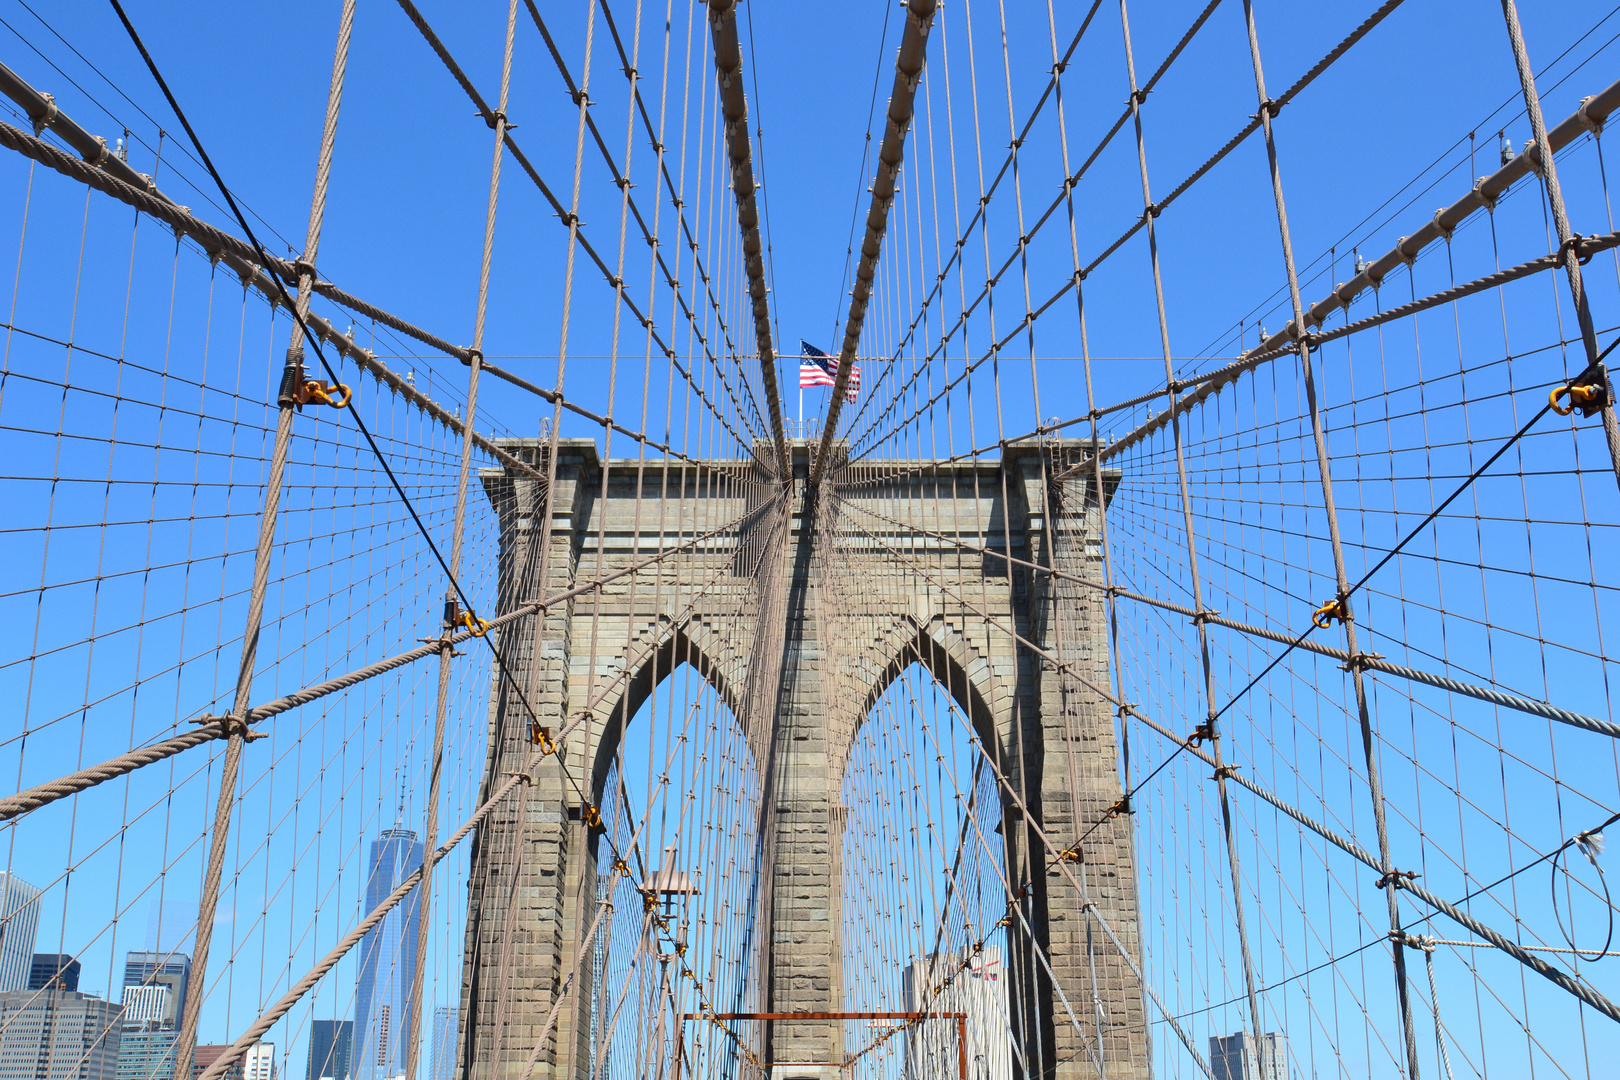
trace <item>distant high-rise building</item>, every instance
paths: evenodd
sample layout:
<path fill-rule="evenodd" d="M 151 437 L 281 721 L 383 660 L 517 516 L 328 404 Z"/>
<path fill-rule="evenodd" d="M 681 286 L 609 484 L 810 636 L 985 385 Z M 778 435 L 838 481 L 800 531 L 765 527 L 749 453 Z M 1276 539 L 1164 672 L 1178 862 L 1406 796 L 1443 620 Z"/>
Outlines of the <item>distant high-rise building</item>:
<path fill-rule="evenodd" d="M 68 954 L 50 954 L 34 953 L 32 959 L 31 970 L 27 988 L 31 990 L 44 989 L 54 981 L 57 990 L 77 991 L 81 966 L 78 960 Z"/>
<path fill-rule="evenodd" d="M 1279 1033 L 1264 1033 L 1257 1038 L 1241 1032 L 1227 1037 L 1210 1036 L 1210 1065 L 1214 1080 L 1287 1080 L 1287 1046 L 1285 1036 Z"/>
<path fill-rule="evenodd" d="M 243 1059 L 243 1080 L 277 1080 L 276 1047 L 274 1043 L 258 1042 L 248 1048 Z"/>
<path fill-rule="evenodd" d="M 42 892 L 13 873 L 0 871 L 0 993 L 27 989 L 31 973 L 39 915 L 39 898 Z"/>
<path fill-rule="evenodd" d="M 309 1044 L 309 1061 L 305 1080 L 347 1080 L 350 1074 L 353 1028 L 352 1020 L 328 1020 L 314 1019 L 311 1024 Z"/>
<path fill-rule="evenodd" d="M 942 953 L 925 956 L 907 966 L 903 979 L 905 1010 L 966 1014 L 967 1055 L 970 1080 L 1012 1080 L 1012 1047 L 1007 994 L 1001 955 L 998 948 L 988 947 L 976 954 Z M 910 1029 L 906 1045 L 905 1076 L 910 1080 L 957 1075 L 959 1058 L 958 1027 L 953 1020 L 940 1019 L 923 1022 Z"/>
<path fill-rule="evenodd" d="M 428 1080 L 454 1080 L 458 1057 L 459 1025 L 459 1008 L 452 1006 L 440 1006 L 435 1009 L 432 1030 L 431 1070 Z"/>
<path fill-rule="evenodd" d="M 406 1044 L 411 1024 L 409 996 L 418 951 L 418 895 L 414 890 L 363 938 L 360 949 L 352 1073 L 355 1080 L 385 1080 L 405 1073 Z M 421 866 L 423 846 L 413 831 L 397 828 L 384 831 L 371 846 L 370 870 L 365 891 L 365 912 L 375 910 L 402 881 Z"/>
<path fill-rule="evenodd" d="M 230 1048 L 229 1044 L 200 1044 L 195 1049 L 192 1071 L 192 1080 L 196 1080 Z M 224 1070 L 221 1080 L 244 1080 L 245 1070 L 245 1058 L 239 1058 Z"/>
<path fill-rule="evenodd" d="M 117 1055 L 116 1080 L 172 1080 L 174 1071 L 174 1048 L 178 1033 L 174 1027 L 143 1030 L 126 1028 L 123 1032 Z"/>
<path fill-rule="evenodd" d="M 191 958 L 185 954 L 138 951 L 127 953 L 122 1003 L 124 1007 L 123 1026 L 128 1030 L 152 1030 L 176 1027 L 183 1012 L 191 965 Z"/>
<path fill-rule="evenodd" d="M 121 1033 L 117 1018 L 117 1004 L 72 991 L 21 989 L 0 993 L 0 1076 L 7 1080 L 116 1080 Z"/>

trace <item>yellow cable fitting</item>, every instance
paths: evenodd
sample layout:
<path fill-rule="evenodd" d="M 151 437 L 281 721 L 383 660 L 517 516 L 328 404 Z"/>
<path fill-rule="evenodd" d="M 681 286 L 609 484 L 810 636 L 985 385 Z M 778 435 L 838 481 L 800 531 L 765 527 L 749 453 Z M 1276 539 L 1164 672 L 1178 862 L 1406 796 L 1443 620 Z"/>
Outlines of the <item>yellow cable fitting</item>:
<path fill-rule="evenodd" d="M 614 858 L 612 865 L 612 871 L 629 877 L 630 869 L 626 861 L 622 858 Z"/>
<path fill-rule="evenodd" d="M 1337 598 L 1323 604 L 1314 611 L 1312 617 L 1313 625 L 1320 629 L 1328 629 L 1333 621 L 1344 622 L 1345 618 L 1343 601 Z"/>
<path fill-rule="evenodd" d="M 543 757 L 557 752 L 558 747 L 551 737 L 551 727 L 540 725 L 537 720 L 531 719 L 530 728 L 530 737 L 531 743 L 540 747 Z"/>
<path fill-rule="evenodd" d="M 483 637 L 489 627 L 489 621 L 474 616 L 470 611 L 459 611 L 452 625 L 462 626 L 468 630 L 475 636 Z"/>
<path fill-rule="evenodd" d="M 596 806 L 588 803 L 583 803 L 581 809 L 581 820 L 586 826 L 594 828 L 601 825 L 599 810 Z"/>
<path fill-rule="evenodd" d="M 295 401 L 300 407 L 306 404 L 319 404 L 344 409 L 350 402 L 353 393 L 347 384 L 330 384 L 324 380 L 304 380 L 295 393 Z M 340 393 L 340 397 L 333 396 Z"/>
<path fill-rule="evenodd" d="M 1559 416 L 1568 416 L 1579 407 L 1583 417 L 1590 417 L 1608 403 L 1608 394 L 1605 385 L 1599 383 L 1566 385 L 1555 389 L 1549 394 L 1549 404 Z M 1560 399 L 1567 396 L 1570 404 L 1564 407 L 1559 406 Z"/>

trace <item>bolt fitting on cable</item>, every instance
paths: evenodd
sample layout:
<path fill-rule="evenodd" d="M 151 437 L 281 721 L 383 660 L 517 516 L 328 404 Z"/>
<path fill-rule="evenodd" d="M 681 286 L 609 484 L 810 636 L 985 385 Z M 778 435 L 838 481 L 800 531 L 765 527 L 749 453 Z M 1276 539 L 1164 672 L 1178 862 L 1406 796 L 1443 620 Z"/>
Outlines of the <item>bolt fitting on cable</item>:
<path fill-rule="evenodd" d="M 1377 889 L 1398 888 L 1404 888 L 1408 886 L 1417 878 L 1422 876 L 1419 872 L 1394 870 L 1393 869 L 1381 875 L 1376 884 Z"/>
<path fill-rule="evenodd" d="M 296 341 L 288 347 L 282 380 L 278 391 L 277 400 L 278 407 L 283 408 L 295 407 L 299 404 L 299 392 L 304 382 L 304 374 L 303 363 L 304 353 L 302 345 Z"/>
<path fill-rule="evenodd" d="M 472 360 L 476 357 L 481 367 L 484 357 L 480 349 L 470 347 L 462 351 L 464 352 L 458 358 L 464 366 L 472 366 Z"/>

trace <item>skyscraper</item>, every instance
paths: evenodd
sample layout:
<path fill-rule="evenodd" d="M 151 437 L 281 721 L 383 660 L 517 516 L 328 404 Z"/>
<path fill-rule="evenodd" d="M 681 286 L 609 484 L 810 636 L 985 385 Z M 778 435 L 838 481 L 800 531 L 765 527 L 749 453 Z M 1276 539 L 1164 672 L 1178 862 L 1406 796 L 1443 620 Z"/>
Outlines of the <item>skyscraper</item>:
<path fill-rule="evenodd" d="M 117 1080 L 174 1080 L 174 1048 L 179 1020 L 183 1010 L 191 965 L 190 956 L 170 952 L 132 951 L 127 954 L 121 1004 L 121 1026 L 124 1032 L 117 1055 Z"/>
<path fill-rule="evenodd" d="M 134 951 L 127 953 L 122 1004 L 125 1008 L 122 1025 L 129 1030 L 151 1030 L 176 1027 L 184 1008 L 187 984 L 191 969 L 191 958 L 185 954 Z"/>
<path fill-rule="evenodd" d="M 247 1049 L 243 1059 L 243 1080 L 277 1080 L 276 1047 L 274 1043 L 259 1042 L 254 1044 Z"/>
<path fill-rule="evenodd" d="M 431 1070 L 428 1080 L 454 1080 L 458 1057 L 459 1021 L 459 1008 L 452 1006 L 440 1006 L 435 1009 L 432 1032 Z"/>
<path fill-rule="evenodd" d="M 22 989 L 0 993 L 0 1077 L 4 1080 L 115 1080 L 120 1048 L 120 1030 L 117 1020 L 117 1004 L 72 991 Z"/>
<path fill-rule="evenodd" d="M 309 1043 L 309 1059 L 305 1080 L 347 1080 L 350 1074 L 353 1028 L 352 1020 L 325 1020 L 317 1019 L 312 1021 Z"/>
<path fill-rule="evenodd" d="M 0 992 L 26 990 L 30 978 L 38 923 L 40 890 L 12 873 L 0 871 Z"/>
<path fill-rule="evenodd" d="M 1006 986 L 999 948 L 987 947 L 977 954 L 941 953 L 922 957 L 905 968 L 903 983 L 906 1010 L 966 1014 L 967 1055 L 970 1080 L 1012 1080 L 1012 1046 Z M 913 1027 L 907 1038 L 905 1072 L 908 1080 L 957 1075 L 959 1056 L 958 1029 L 954 1020 L 929 1020 Z"/>
<path fill-rule="evenodd" d="M 58 990 L 77 991 L 81 966 L 78 960 L 68 954 L 48 954 L 34 953 L 32 960 L 30 975 L 27 988 L 31 990 L 44 989 L 54 981 Z"/>
<path fill-rule="evenodd" d="M 174 1047 L 178 1034 L 174 1027 L 145 1030 L 127 1029 L 123 1031 L 116 1055 L 116 1080 L 172 1080 L 174 1067 Z"/>
<path fill-rule="evenodd" d="M 418 952 L 418 893 L 413 891 L 363 938 L 361 945 L 357 991 L 352 1076 L 357 1080 L 384 1080 L 404 1074 L 406 1055 L 404 1043 L 410 1030 L 409 994 Z M 370 870 L 365 891 L 365 911 L 375 910 L 402 881 L 421 866 L 423 846 L 413 831 L 393 827 L 371 844 Z"/>
<path fill-rule="evenodd" d="M 1210 1036 L 1210 1065 L 1214 1080 L 1287 1080 L 1287 1046 L 1285 1037 L 1279 1033 L 1266 1033 L 1256 1037 L 1240 1032 L 1227 1037 Z"/>

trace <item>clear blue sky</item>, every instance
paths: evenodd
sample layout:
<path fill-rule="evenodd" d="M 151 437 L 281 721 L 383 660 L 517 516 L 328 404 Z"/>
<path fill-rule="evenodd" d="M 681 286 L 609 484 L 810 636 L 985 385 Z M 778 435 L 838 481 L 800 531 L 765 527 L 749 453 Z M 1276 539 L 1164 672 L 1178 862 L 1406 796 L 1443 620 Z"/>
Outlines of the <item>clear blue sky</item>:
<path fill-rule="evenodd" d="M 1411 0 L 1281 114 L 1278 139 L 1307 303 L 1349 275 L 1350 248 L 1379 254 L 1495 168 L 1499 128 L 1519 146 L 1529 134 L 1497 5 Z M 396 5 L 360 4 L 319 265 L 324 277 L 453 341 L 471 340 L 491 135 Z M 827 350 L 839 344 L 850 226 L 871 177 L 862 135 L 887 94 L 900 11 L 892 2 L 746 5 L 743 19 L 751 110 L 765 133 L 755 161 L 766 184 L 778 347 L 791 357 L 801 337 Z M 277 253 L 301 246 L 336 28 L 336 3 L 215 4 L 135 2 L 130 11 L 228 183 L 253 211 L 261 238 Z M 1285 321 L 1276 228 L 1259 140 L 1252 140 L 1159 221 L 1172 348 L 1182 372 L 1205 370 L 1253 341 L 1256 320 L 1275 330 Z M 96 134 L 132 133 L 131 163 L 208 221 L 235 231 L 199 166 L 175 149 L 173 120 L 108 6 L 90 1 L 36 6 L 60 38 L 14 0 L 3 0 L 0 58 Z M 506 161 L 485 354 L 543 385 L 555 384 L 564 231 L 511 160 Z M 1238 3 L 1224 5 L 1153 97 L 1145 114 L 1154 192 L 1161 196 L 1244 124 L 1256 107 Z M 1163 376 L 1144 245 L 1138 237 L 1086 284 L 1100 403 L 1152 388 Z M 369 704 L 354 804 L 332 829 L 349 868 L 377 830 L 394 823 L 399 758 L 419 763 L 430 680 L 425 669 L 391 686 L 387 706 L 413 723 L 384 725 L 382 703 Z M 1524 3 L 1525 30 L 1538 67 L 1578 46 L 1543 76 L 1546 112 L 1553 123 L 1620 74 L 1612 41 L 1620 27 L 1606 3 Z M 534 31 L 521 16 L 510 118 L 548 181 L 567 198 L 576 113 Z M 1257 4 L 1270 90 L 1277 95 L 1360 20 L 1371 4 Z M 1106 3 L 1065 82 L 1072 147 L 1082 153 L 1117 117 L 1126 94 L 1117 12 Z M 1125 138 L 1105 153 L 1079 199 L 1082 258 L 1102 248 L 1142 209 L 1134 148 Z M 608 287 L 585 269 L 576 281 L 569 394 L 596 408 L 607 402 Z M 422 7 L 472 78 L 492 97 L 498 75 L 505 6 L 430 2 Z M 1043 414 L 1072 417 L 1085 410 L 1073 313 L 1044 320 L 1037 341 Z M 304 894 L 274 877 L 303 857 L 286 845 L 253 864 L 261 899 L 287 929 L 247 931 L 298 968 L 310 943 L 296 940 Z M 1044 80 L 1044 6 L 1011 6 L 1013 111 L 1020 121 Z M 985 162 L 997 165 L 1008 141 L 991 7 L 975 10 Z M 1150 72 L 1202 5 L 1179 2 L 1133 9 L 1138 74 Z M 57 216 L 37 258 L 71 268 L 78 236 L 77 196 L 63 182 L 38 197 Z M 487 379 L 481 409 L 491 430 L 532 435 L 543 413 L 534 400 Z M 1545 229 L 1524 188 L 1501 225 L 1503 264 L 1545 252 Z M 588 152 L 582 215 L 595 242 L 613 249 L 619 199 Z M 1045 207 L 1059 176 L 1048 117 L 1020 164 L 1026 207 Z M 1571 163 L 1567 186 L 1578 232 L 1609 228 L 1592 154 Z M 199 834 L 211 804 L 196 789 L 155 817 L 139 845 Z M 1003 426 L 1012 435 L 1034 422 L 1028 360 L 1003 363 Z M 458 822 L 470 805 L 482 760 L 477 733 L 456 734 L 456 790 L 444 818 Z M 609 141 L 623 137 L 623 79 L 599 50 L 592 82 Z M 25 878 L 50 881 L 63 863 L 52 843 L 72 834 L 64 817 L 48 843 L 21 844 L 10 857 Z M 444 402 L 458 401 L 464 370 L 452 361 L 396 359 Z M 1048 234 L 1030 258 L 1037 302 L 1066 275 L 1067 248 Z M 542 4 L 577 78 L 582 8 Z M 446 928 L 432 953 L 438 1000 L 453 1001 L 459 934 Z M 139 943 L 122 936 L 87 955 L 87 986 L 111 986 L 121 950 Z M 77 333 L 117 352 L 117 305 L 85 311 Z M 1491 265 L 1484 230 L 1473 228 L 1457 240 L 1459 278 Z M 382 606 L 428 606 L 435 589 L 402 572 Z M 1600 680 L 1570 679 L 1569 698 L 1600 715 L 1608 696 Z M 119 888 L 111 855 L 80 890 L 99 901 Z M 65 296 L 24 308 L 39 326 L 66 326 Z M 1520 340 L 1549 336 L 1552 308 L 1519 312 Z M 996 262 L 1018 231 L 1002 199 L 992 229 Z M 1499 661 L 1529 691 L 1560 672 L 1519 676 L 1535 657 L 1508 654 Z M 973 407 L 978 445 L 994 440 L 994 405 L 982 394 Z M 692 96 L 713 80 L 705 40 L 692 51 Z M 30 758 L 30 768 L 73 764 L 81 748 L 64 744 Z M 103 906 L 65 917 L 56 893 L 56 927 L 105 925 Z M 675 16 L 676 82 L 693 17 L 683 0 Z M 1563 825 L 1534 808 L 1520 820 L 1543 842 Z M 661 15 L 645 6 L 643 50 L 661 49 Z M 1613 284 L 1595 298 L 1600 327 L 1617 322 Z M 641 369 L 625 364 L 616 390 L 636 402 Z M 233 1030 L 253 1012 L 258 987 L 230 1006 Z M 226 1006 L 205 1017 L 204 1040 L 225 1037 Z M 21 196 L 21 163 L 5 158 L 6 197 Z M 967 110 L 958 110 L 958 161 L 967 182 Z M 1420 262 L 1426 288 L 1445 282 L 1443 259 Z M 323 910 L 343 922 L 356 899 L 352 887 Z M 1224 997 L 1233 985 L 1229 970 L 1223 986 L 1194 986 L 1191 996 Z M 138 316 L 145 329 L 160 328 L 167 313 L 158 305 Z M 122 896 L 143 936 L 146 901 Z M 1077 5 L 1058 11 L 1059 37 L 1072 33 Z M 1255 721 L 1294 722 L 1274 701 Z M 1451 657 L 1484 669 L 1475 642 Z M 1022 306 L 998 295 L 1003 329 Z M 0 227 L 0 250 L 16 250 L 15 225 Z M 1308 575 L 1291 592 L 1320 594 L 1321 578 Z M 1382 1003 L 1387 979 L 1379 966 L 1369 998 Z M 790 413 L 795 395 L 791 360 L 782 374 Z M 1192 857 L 1171 837 L 1165 862 Z M 416 628 L 392 626 L 389 640 L 409 641 Z M 965 5 L 945 5 L 952 35 Z M 197 849 L 167 855 L 192 870 Z M 481 703 L 472 691 L 459 707 L 476 716 Z M 1242 683 L 1241 664 L 1223 674 L 1223 685 Z M 154 165 L 159 128 L 165 128 L 163 165 Z M 826 392 L 813 391 L 806 411 L 823 408 Z M 346 646 L 370 658 L 375 641 Z M 247 957 L 243 972 L 275 968 Z M 714 237 L 735 224 L 721 211 Z M 441 498 L 433 527 L 448 528 Z M 323 813 L 342 800 L 323 790 Z M 1182 811 L 1203 795 L 1177 794 Z M 1524 615 L 1524 600 L 1496 608 Z M 566 435 L 598 433 L 570 423 Z M 1298 627 L 1297 609 L 1277 620 Z"/>

